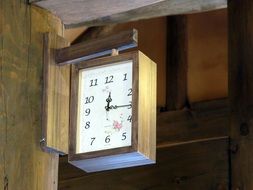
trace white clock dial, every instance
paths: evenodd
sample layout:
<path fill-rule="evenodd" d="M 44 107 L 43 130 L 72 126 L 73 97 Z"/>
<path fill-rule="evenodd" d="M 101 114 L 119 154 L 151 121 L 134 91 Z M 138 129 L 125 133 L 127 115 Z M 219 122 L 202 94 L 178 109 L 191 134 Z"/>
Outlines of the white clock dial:
<path fill-rule="evenodd" d="M 78 112 L 77 135 L 77 140 L 76 153 L 84 153 L 109 149 L 131 146 L 132 136 L 132 74 L 133 60 L 117 63 L 104 65 L 104 66 L 95 67 L 84 69 L 79 71 L 79 98 L 78 102 L 80 102 Z"/>

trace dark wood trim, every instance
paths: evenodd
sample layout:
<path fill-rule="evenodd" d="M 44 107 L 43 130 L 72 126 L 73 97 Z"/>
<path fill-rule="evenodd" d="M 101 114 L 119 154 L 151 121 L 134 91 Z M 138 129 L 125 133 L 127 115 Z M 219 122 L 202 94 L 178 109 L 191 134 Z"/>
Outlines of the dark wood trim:
<path fill-rule="evenodd" d="M 188 66 L 187 61 L 187 17 L 184 15 L 180 16 L 175 16 L 167 17 L 167 60 L 166 71 L 167 69 L 166 76 L 166 110 L 178 110 L 186 107 L 187 103 L 187 70 Z"/>
<path fill-rule="evenodd" d="M 252 116 L 253 94 L 253 55 L 252 51 L 253 47 L 253 0 L 232 0 L 228 1 L 229 39 L 229 92 L 229 96 L 231 112 L 231 120 L 230 131 L 231 143 L 230 147 L 231 169 L 231 190 L 242 189 L 253 189 L 253 184 L 252 180 L 253 174 L 253 161 L 252 157 L 253 141 L 253 129 Z"/>
<path fill-rule="evenodd" d="M 56 58 L 55 56 L 56 62 L 60 65 L 71 64 L 78 63 L 82 61 L 85 61 L 108 55 L 110 55 L 112 49 L 116 49 L 119 51 L 121 51 L 136 47 L 137 47 L 138 41 L 138 34 L 137 30 L 133 29 L 133 30 L 124 31 L 120 33 L 112 35 L 106 37 L 102 37 L 98 38 L 72 45 L 72 46 L 56 50 Z"/>

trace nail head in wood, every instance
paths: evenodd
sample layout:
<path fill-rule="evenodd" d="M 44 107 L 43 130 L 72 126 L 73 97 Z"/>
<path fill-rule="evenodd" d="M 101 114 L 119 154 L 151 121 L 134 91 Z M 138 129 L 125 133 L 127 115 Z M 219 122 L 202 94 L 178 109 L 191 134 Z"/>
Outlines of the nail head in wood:
<path fill-rule="evenodd" d="M 247 136 L 249 133 L 249 127 L 247 123 L 242 123 L 240 126 L 240 132 L 241 136 Z"/>

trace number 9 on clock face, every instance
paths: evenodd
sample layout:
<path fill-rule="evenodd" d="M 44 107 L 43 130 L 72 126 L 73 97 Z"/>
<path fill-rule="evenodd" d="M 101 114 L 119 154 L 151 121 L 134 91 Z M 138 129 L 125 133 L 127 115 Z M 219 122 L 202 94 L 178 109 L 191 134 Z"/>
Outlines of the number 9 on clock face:
<path fill-rule="evenodd" d="M 128 147 L 132 145 L 132 115 L 133 77 L 133 60 L 126 60 L 115 63 L 110 63 L 103 65 L 86 68 L 79 70 L 78 102 L 76 138 L 76 153 L 85 153 L 104 150 L 124 147 Z"/>

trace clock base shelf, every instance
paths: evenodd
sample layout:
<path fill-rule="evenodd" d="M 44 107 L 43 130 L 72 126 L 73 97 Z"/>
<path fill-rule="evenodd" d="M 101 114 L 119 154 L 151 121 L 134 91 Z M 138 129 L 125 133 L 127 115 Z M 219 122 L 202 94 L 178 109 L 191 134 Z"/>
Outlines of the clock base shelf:
<path fill-rule="evenodd" d="M 82 160 L 73 161 L 69 161 L 70 163 L 79 168 L 89 173 L 90 172 L 96 172 L 108 170 L 125 168 L 150 164 L 155 164 L 155 160 L 152 160 L 148 158 L 144 155 L 138 152 L 133 152 L 129 153 L 121 154 L 94 158 Z"/>

